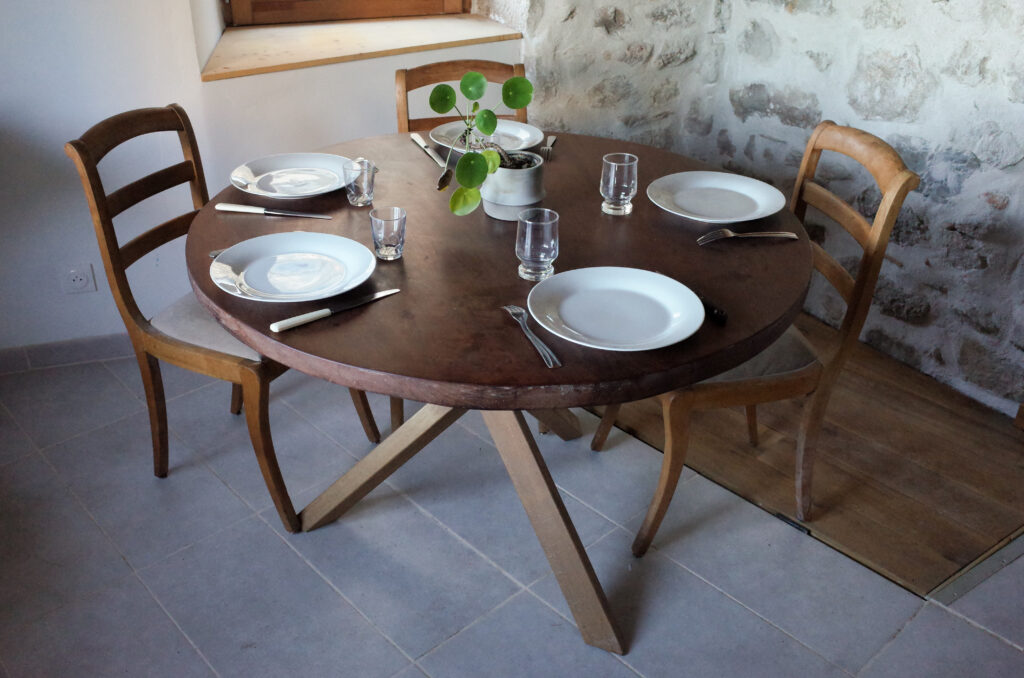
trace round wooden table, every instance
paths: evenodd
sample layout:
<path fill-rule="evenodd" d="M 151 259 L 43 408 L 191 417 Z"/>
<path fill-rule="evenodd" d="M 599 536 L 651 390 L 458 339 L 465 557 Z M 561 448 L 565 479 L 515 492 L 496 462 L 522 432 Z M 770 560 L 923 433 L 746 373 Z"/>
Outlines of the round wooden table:
<path fill-rule="evenodd" d="M 516 223 L 489 219 L 482 210 L 457 218 L 448 211 L 448 193 L 434 190 L 440 170 L 406 135 L 382 136 L 339 144 L 325 150 L 351 158 L 365 156 L 378 164 L 374 204 L 404 206 L 408 214 L 405 254 L 398 262 L 380 262 L 370 279 L 350 294 L 399 287 L 402 293 L 280 334 L 269 331 L 270 322 L 321 308 L 326 302 L 262 303 L 234 297 L 216 287 L 209 276 L 210 252 L 259 235 L 294 230 L 318 231 L 349 237 L 372 249 L 368 209 L 351 207 L 341 191 L 303 200 L 265 200 L 229 186 L 195 217 L 185 245 L 189 275 L 197 297 L 231 333 L 263 355 L 297 370 L 353 388 L 429 403 L 301 513 L 304 530 L 333 521 L 468 409 L 484 410 L 487 424 L 587 642 L 618 653 L 624 650 L 599 584 L 520 412 L 533 411 L 565 438 L 554 412 L 564 408 L 634 401 L 681 387 L 722 372 L 757 354 L 785 331 L 802 308 L 812 271 L 810 245 L 802 225 L 787 209 L 761 220 L 732 225 L 733 230 L 789 230 L 799 234 L 799 240 L 726 240 L 698 248 L 695 238 L 715 227 L 663 211 L 646 197 L 645 188 L 659 176 L 708 167 L 670 152 L 623 141 L 560 133 L 552 158 L 544 166 L 545 206 L 559 212 L 560 250 L 555 272 L 594 266 L 624 266 L 659 272 L 682 282 L 729 314 L 724 327 L 707 322 L 690 338 L 666 348 L 637 352 L 612 352 L 583 347 L 533 327 L 564 365 L 548 370 L 502 305 L 523 305 L 533 284 L 517 277 Z M 603 215 L 598 187 L 604 153 L 629 152 L 639 156 L 639 191 L 629 216 Z M 214 211 L 217 201 L 331 214 L 332 220 L 269 217 Z"/>

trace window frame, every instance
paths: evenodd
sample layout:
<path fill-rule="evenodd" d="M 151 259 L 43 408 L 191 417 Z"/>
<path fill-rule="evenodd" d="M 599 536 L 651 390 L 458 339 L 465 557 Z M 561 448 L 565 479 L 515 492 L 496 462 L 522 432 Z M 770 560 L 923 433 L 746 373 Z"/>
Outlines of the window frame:
<path fill-rule="evenodd" d="M 226 23 L 230 26 L 245 26 L 309 22 L 439 15 L 469 13 L 472 0 L 245 0 L 228 0 L 224 5 Z"/>

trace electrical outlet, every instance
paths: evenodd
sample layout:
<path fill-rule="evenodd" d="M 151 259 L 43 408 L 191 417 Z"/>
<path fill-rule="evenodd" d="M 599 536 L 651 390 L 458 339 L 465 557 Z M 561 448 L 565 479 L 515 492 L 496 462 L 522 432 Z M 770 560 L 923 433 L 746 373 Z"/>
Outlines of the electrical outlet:
<path fill-rule="evenodd" d="M 90 263 L 80 263 L 67 266 L 61 271 L 60 278 L 61 288 L 64 293 L 69 294 L 74 294 L 92 292 L 97 290 L 92 264 Z"/>

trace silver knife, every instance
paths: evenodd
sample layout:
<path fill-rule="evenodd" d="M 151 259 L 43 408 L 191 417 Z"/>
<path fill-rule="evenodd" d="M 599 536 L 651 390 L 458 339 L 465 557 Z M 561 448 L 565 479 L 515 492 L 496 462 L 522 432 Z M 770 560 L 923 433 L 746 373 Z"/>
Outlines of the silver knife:
<path fill-rule="evenodd" d="M 443 168 L 447 167 L 445 161 L 430 147 L 426 143 L 419 133 L 411 133 L 410 138 L 433 159 L 437 163 L 439 167 Z"/>
<path fill-rule="evenodd" d="M 270 331 L 279 332 L 299 326 L 319 319 L 328 317 L 333 314 L 357 307 L 397 293 L 401 290 L 394 288 L 343 301 L 318 310 L 279 321 L 270 324 Z"/>
<path fill-rule="evenodd" d="M 271 209 L 262 207 L 236 204 L 226 203 L 219 203 L 215 205 L 216 210 L 233 212 L 259 214 L 270 216 L 285 216 L 324 219 L 333 219 L 330 215 Z"/>

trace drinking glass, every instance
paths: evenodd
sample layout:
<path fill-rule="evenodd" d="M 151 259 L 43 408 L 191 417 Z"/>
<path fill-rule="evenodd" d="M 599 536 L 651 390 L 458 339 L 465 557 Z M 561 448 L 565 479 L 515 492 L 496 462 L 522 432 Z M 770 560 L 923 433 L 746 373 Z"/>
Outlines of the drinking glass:
<path fill-rule="evenodd" d="M 371 210 L 370 215 L 373 242 L 376 256 L 380 259 L 386 261 L 400 259 L 403 253 L 406 224 L 406 211 L 399 207 L 379 207 Z"/>
<path fill-rule="evenodd" d="M 353 163 L 352 167 L 357 173 L 356 178 L 346 186 L 346 193 L 351 206 L 365 206 L 371 204 L 373 200 L 375 175 L 378 170 L 372 161 L 364 158 L 357 158 Z"/>
<path fill-rule="evenodd" d="M 603 198 L 602 209 L 604 213 L 615 215 L 623 215 L 630 214 L 632 210 L 631 199 L 637 194 L 637 156 L 627 153 L 612 153 L 604 156 L 601 180 L 600 191 Z"/>
<path fill-rule="evenodd" d="M 553 261 L 557 258 L 559 251 L 558 224 L 559 216 L 557 212 L 543 208 L 532 208 L 519 212 L 515 253 L 522 263 L 518 269 L 519 276 L 524 279 L 534 281 L 544 280 L 554 272 Z"/>

